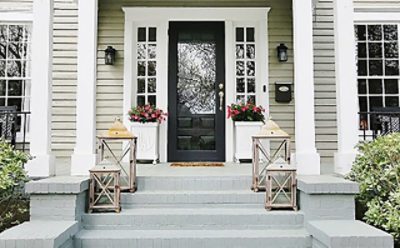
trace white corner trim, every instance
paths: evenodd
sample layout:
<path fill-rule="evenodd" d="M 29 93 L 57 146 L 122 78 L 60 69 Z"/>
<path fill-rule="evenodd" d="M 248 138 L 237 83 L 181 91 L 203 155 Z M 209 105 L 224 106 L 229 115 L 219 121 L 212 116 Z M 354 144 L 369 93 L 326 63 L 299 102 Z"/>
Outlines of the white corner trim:
<path fill-rule="evenodd" d="M 24 12 L 0 12 L 0 22 L 32 22 L 33 20 L 33 15 L 32 13 Z"/>
<path fill-rule="evenodd" d="M 355 12 L 354 15 L 354 21 L 357 22 L 361 23 L 370 22 L 400 22 L 400 12 Z"/>

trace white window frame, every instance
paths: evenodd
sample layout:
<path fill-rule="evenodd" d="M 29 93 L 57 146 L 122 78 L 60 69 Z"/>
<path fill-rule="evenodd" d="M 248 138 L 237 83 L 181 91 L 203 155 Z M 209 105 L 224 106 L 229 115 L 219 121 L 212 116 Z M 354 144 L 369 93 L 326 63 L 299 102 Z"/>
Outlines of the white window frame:
<path fill-rule="evenodd" d="M 24 12 L 15 12 L 12 11 L 8 12 L 1 12 L 0 17 L 0 24 L 27 24 L 31 25 L 31 28 L 33 28 L 33 15 L 32 13 Z M 23 120 L 24 116 L 21 116 L 22 119 L 22 123 L 26 122 L 25 142 L 29 142 L 30 140 L 29 115 L 27 115 L 27 120 Z M 18 142 L 22 142 L 24 137 L 24 135 L 23 131 L 19 131 L 17 134 L 16 141 Z M 26 90 L 29 91 L 29 99 L 30 97 L 30 93 L 32 85 L 31 82 L 31 72 L 29 73 L 30 77 L 24 78 L 30 80 L 30 87 Z M 32 36 L 31 38 L 31 43 L 32 41 Z M 30 69 L 31 71 L 31 66 Z M 25 110 L 20 110 L 23 111 Z"/>
<path fill-rule="evenodd" d="M 267 23 L 269 8 L 264 7 L 256 8 L 193 8 L 179 7 L 175 8 L 143 7 L 122 7 L 125 15 L 124 87 L 124 93 L 123 110 L 126 114 L 132 105 L 136 103 L 136 80 L 135 75 L 137 70 L 135 57 L 137 53 L 136 48 L 137 27 L 142 26 L 153 27 L 157 27 L 157 107 L 168 110 L 168 26 L 170 21 L 224 21 L 225 25 L 225 69 L 226 95 L 224 105 L 235 102 L 236 92 L 235 35 L 234 26 L 251 25 L 256 28 L 256 54 L 263 54 L 266 56 L 258 56 L 256 63 L 256 76 L 259 80 L 256 83 L 256 101 L 258 105 L 268 106 L 269 102 L 268 81 L 269 81 Z M 233 124 L 231 120 L 226 120 L 226 161 L 233 161 Z M 161 126 L 160 135 L 160 162 L 167 162 L 167 123 Z M 125 124 L 129 126 L 129 121 L 125 119 Z M 262 90 L 265 86 L 265 92 Z"/>
<path fill-rule="evenodd" d="M 396 24 L 400 23 L 400 12 L 391 12 L 384 10 L 386 11 L 373 12 L 375 11 L 365 12 L 355 12 L 354 15 L 354 25 L 374 24 L 375 23 Z M 372 136 L 372 132 L 368 130 L 366 132 L 367 137 L 368 136 Z M 362 130 L 359 131 L 359 136 L 362 138 L 364 134 Z M 357 91 L 357 97 L 358 98 L 358 93 Z M 357 78 L 358 80 L 358 76 L 357 74 Z M 357 99 L 357 101 L 358 102 L 359 100 Z M 356 37 L 353 38 L 356 39 Z"/>

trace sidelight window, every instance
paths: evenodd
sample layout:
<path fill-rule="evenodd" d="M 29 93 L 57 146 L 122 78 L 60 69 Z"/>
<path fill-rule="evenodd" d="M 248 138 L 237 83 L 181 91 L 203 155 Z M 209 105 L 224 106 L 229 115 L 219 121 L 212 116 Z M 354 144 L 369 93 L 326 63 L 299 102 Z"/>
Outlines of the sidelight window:
<path fill-rule="evenodd" d="M 157 75 L 157 43 L 156 45 L 157 40 L 156 27 L 139 27 L 137 30 L 137 93 L 137 105 L 142 106 L 146 104 L 156 105 Z"/>
<path fill-rule="evenodd" d="M 255 103 L 256 99 L 256 55 L 255 32 L 255 27 L 236 27 L 235 32 L 235 45 L 236 51 L 235 56 L 236 70 L 236 74 L 235 78 L 236 82 L 236 100 L 239 102 L 250 102 Z"/>

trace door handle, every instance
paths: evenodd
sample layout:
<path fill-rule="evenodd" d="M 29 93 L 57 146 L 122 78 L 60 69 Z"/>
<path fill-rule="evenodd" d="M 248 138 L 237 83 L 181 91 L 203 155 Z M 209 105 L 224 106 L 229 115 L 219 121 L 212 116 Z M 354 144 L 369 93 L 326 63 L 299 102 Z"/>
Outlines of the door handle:
<path fill-rule="evenodd" d="M 220 109 L 219 107 L 220 111 L 222 111 L 224 110 L 223 104 L 224 102 L 224 92 L 222 91 L 219 92 L 220 102 Z"/>

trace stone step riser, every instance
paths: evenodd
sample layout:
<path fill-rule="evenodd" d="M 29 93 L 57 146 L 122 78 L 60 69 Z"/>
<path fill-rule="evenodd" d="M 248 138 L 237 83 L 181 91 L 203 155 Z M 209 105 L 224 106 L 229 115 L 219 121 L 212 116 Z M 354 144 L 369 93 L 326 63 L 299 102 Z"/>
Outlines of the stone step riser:
<path fill-rule="evenodd" d="M 132 194 L 122 194 L 121 204 L 176 204 L 242 204 L 260 204 L 261 207 L 265 201 L 265 194 L 261 193 L 237 193 L 239 194 L 231 193 L 225 193 L 223 192 L 215 194 L 201 193 L 197 193 L 192 192 L 187 194 L 145 194 L 145 193 L 130 195 Z"/>
<path fill-rule="evenodd" d="M 116 227 L 114 229 L 135 229 L 140 230 L 141 228 L 150 229 L 172 229 L 173 226 L 182 228 L 183 229 L 193 229 L 194 227 L 198 227 L 198 229 L 209 229 L 218 226 L 224 229 L 230 226 L 241 227 L 244 229 L 252 229 L 247 227 L 257 226 L 274 227 L 284 227 L 299 226 L 303 225 L 303 215 L 299 214 L 294 214 L 270 215 L 266 213 L 263 215 L 259 214 L 249 215 L 187 215 L 138 215 L 134 216 L 118 215 L 83 215 L 83 225 L 93 227 L 97 226 L 101 227 L 111 226 Z"/>
<path fill-rule="evenodd" d="M 75 248 L 103 248 L 114 247 L 147 248 L 165 248 L 163 247 L 180 248 L 227 248 L 238 247 L 243 248 L 247 247 L 256 248 L 311 248 L 310 239 L 309 237 L 289 237 L 284 238 L 280 237 L 273 238 L 271 237 L 245 237 L 229 238 L 219 237 L 213 238 L 209 237 L 207 238 L 136 238 L 114 239 L 103 239 L 100 237 L 97 239 L 77 239 L 75 242 Z"/>
<path fill-rule="evenodd" d="M 251 177 L 169 177 L 165 178 L 159 177 L 138 177 L 137 182 L 139 192 L 145 190 L 170 191 L 177 191 L 181 190 L 192 191 L 202 191 L 238 190 L 247 190 L 251 188 Z"/>

